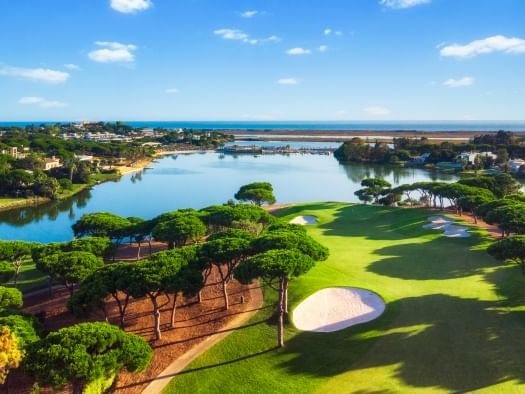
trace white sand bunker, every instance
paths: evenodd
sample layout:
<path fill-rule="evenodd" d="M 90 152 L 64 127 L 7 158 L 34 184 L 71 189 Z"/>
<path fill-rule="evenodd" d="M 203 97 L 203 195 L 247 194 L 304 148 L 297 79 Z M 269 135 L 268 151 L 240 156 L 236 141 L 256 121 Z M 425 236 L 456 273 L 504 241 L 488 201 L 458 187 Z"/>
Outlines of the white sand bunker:
<path fill-rule="evenodd" d="M 460 238 L 465 238 L 470 237 L 470 235 L 467 228 L 465 227 L 454 224 L 453 220 L 445 217 L 439 216 L 432 216 L 427 219 L 430 223 L 423 225 L 423 228 L 428 229 L 439 230 L 443 230 L 443 234 L 447 237 Z"/>
<path fill-rule="evenodd" d="M 449 224 L 444 230 L 444 235 L 448 237 L 459 238 L 466 238 L 470 237 L 470 234 L 468 233 L 468 229 L 465 227 Z"/>
<path fill-rule="evenodd" d="M 293 219 L 289 222 L 290 224 L 307 225 L 312 225 L 317 223 L 317 218 L 314 216 L 308 215 L 304 215 L 306 216 L 298 216 Z"/>
<path fill-rule="evenodd" d="M 442 229 L 446 226 L 454 222 L 452 221 L 454 220 L 441 216 L 432 216 L 428 218 L 429 223 L 423 226 L 423 228 L 430 229 Z"/>
<path fill-rule="evenodd" d="M 324 333 L 338 331 L 354 325 L 370 321 L 380 316 L 385 311 L 385 304 L 381 297 L 370 291 L 363 289 L 347 287 L 340 287 L 336 288 L 328 288 L 318 291 L 307 298 L 293 311 L 293 321 L 296 327 L 305 331 L 322 332 Z"/>

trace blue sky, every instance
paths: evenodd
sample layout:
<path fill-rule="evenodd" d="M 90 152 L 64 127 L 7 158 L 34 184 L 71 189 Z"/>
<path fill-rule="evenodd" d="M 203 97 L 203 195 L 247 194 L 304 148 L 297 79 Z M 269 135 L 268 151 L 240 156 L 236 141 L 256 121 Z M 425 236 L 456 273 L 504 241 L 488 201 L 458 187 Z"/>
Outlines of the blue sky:
<path fill-rule="evenodd" d="M 525 120 L 525 1 L 516 0 L 191 0 L 18 0 L 0 2 L 0 120 L 403 120 Z"/>

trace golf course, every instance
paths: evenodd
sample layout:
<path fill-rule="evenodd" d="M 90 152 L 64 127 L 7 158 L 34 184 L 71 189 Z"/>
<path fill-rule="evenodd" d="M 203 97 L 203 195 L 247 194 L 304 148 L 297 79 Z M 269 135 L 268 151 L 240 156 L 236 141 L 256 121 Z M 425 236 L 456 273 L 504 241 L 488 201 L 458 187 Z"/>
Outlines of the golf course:
<path fill-rule="evenodd" d="M 277 292 L 264 287 L 265 305 L 250 321 L 204 353 L 172 380 L 163 393 L 199 393 L 212 392 L 245 393 L 305 393 L 482 392 L 516 393 L 525 391 L 525 367 L 523 361 L 525 350 L 525 279 L 516 265 L 502 263 L 489 256 L 485 250 L 491 240 L 486 230 L 471 225 L 470 219 L 457 223 L 468 228 L 469 238 L 447 238 L 443 232 L 423 227 L 436 212 L 424 209 L 396 208 L 338 203 L 310 203 L 280 209 L 276 214 L 289 222 L 299 216 L 318 218 L 315 223 L 305 225 L 310 235 L 329 249 L 330 255 L 326 261 L 320 262 L 306 274 L 291 281 L 289 295 L 290 313 L 286 327 L 284 348 L 277 348 L 274 315 Z M 293 326 L 292 319 L 294 310 L 303 300 L 322 289 L 345 286 L 369 290 L 377 294 L 386 304 L 384 312 L 373 320 L 329 333 L 301 331 Z"/>

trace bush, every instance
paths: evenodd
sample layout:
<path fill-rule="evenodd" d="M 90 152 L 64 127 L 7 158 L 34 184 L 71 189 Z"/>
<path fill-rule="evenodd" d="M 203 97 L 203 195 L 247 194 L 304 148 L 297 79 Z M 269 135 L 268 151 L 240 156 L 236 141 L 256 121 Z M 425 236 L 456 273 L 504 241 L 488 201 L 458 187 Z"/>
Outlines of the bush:
<path fill-rule="evenodd" d="M 65 178 L 62 178 L 58 180 L 60 187 L 64 190 L 71 190 L 73 186 L 73 184 L 69 179 Z"/>

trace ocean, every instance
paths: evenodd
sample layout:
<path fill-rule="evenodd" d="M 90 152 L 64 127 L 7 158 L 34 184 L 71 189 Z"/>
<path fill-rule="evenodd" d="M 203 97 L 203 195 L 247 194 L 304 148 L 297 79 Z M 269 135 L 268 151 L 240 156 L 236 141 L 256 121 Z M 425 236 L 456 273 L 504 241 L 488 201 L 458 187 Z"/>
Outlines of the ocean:
<path fill-rule="evenodd" d="M 345 122 L 331 121 L 207 121 L 122 121 L 134 127 L 163 128 L 169 128 L 217 129 L 216 130 L 226 129 L 249 130 L 310 130 L 314 131 L 331 130 L 380 131 L 420 131 L 424 132 L 457 131 L 475 131 L 484 132 L 501 130 L 519 132 L 525 132 L 525 121 L 386 121 L 382 122 L 372 121 L 351 121 Z M 54 124 L 58 122 L 40 121 L 0 122 L 0 127 L 16 126 L 23 127 L 27 125 Z M 68 120 L 61 123 L 69 123 Z"/>

